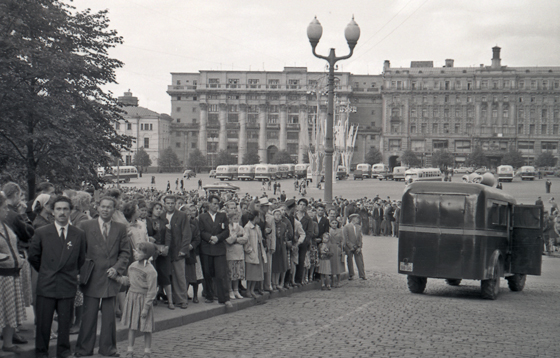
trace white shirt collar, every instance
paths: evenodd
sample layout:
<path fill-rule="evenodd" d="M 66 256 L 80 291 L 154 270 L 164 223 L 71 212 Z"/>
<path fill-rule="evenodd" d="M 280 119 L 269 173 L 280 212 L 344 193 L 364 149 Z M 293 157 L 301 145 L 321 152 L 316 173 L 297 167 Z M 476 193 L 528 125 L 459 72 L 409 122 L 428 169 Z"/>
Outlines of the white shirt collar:
<path fill-rule="evenodd" d="M 105 223 L 101 217 L 98 217 L 98 221 L 100 228 L 101 232 L 103 232 L 103 226 Z M 111 221 L 110 219 L 107 223 L 109 229 L 110 231 L 111 225 L 112 219 Z"/>
<path fill-rule="evenodd" d="M 213 214 L 209 211 L 208 212 L 208 213 L 211 217 L 214 222 L 215 222 L 216 217 L 217 213 L 217 212 Z"/>
<path fill-rule="evenodd" d="M 58 235 L 60 236 L 61 232 L 61 229 L 64 229 L 64 238 L 66 239 L 68 233 L 69 223 L 68 223 L 64 226 L 59 225 L 55 220 L 55 224 L 54 222 Z"/>

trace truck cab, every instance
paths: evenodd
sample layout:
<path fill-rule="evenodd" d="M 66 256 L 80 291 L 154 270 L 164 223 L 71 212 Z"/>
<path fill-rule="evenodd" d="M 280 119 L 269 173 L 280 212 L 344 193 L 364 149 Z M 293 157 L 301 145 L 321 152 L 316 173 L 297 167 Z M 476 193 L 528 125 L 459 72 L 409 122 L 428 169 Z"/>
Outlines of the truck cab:
<path fill-rule="evenodd" d="M 424 293 L 428 278 L 445 279 L 449 285 L 459 285 L 462 279 L 480 280 L 482 298 L 496 299 L 499 292 L 499 279 L 505 277 L 511 291 L 521 291 L 524 287 L 527 275 L 540 275 L 541 269 L 543 241 L 542 237 L 543 207 L 534 205 L 519 205 L 512 196 L 500 190 L 481 184 L 465 183 L 415 182 L 406 188 L 402 198 L 399 229 L 398 272 L 407 275 L 408 289 L 414 293 Z"/>

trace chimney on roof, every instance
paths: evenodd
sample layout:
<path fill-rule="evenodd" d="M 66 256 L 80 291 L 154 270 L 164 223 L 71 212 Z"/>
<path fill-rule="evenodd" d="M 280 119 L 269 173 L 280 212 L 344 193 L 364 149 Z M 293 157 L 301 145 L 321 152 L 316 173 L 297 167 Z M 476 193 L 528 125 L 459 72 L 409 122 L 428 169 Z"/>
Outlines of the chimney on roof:
<path fill-rule="evenodd" d="M 446 68 L 450 68 L 454 67 L 454 60 L 452 59 L 446 59 L 445 62 L 445 66 Z"/>
<path fill-rule="evenodd" d="M 384 63 L 383 68 L 385 72 L 387 70 L 390 69 L 390 62 L 389 60 L 385 60 Z"/>
<path fill-rule="evenodd" d="M 132 96 L 132 94 L 129 89 L 126 93 L 125 91 L 123 96 L 118 97 L 118 102 L 123 106 L 138 106 L 138 98 L 134 96 Z"/>
<path fill-rule="evenodd" d="M 493 55 L 492 60 L 492 66 L 491 64 L 492 69 L 497 69 L 501 68 L 501 64 L 500 53 L 501 48 L 497 46 L 496 46 L 492 48 Z"/>

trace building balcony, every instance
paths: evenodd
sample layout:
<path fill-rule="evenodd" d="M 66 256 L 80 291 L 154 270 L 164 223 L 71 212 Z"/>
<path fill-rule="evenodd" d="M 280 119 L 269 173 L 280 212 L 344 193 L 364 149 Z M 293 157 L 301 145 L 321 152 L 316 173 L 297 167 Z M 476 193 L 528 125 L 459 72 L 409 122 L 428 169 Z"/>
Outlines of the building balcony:
<path fill-rule="evenodd" d="M 260 127 L 259 123 L 247 123 L 247 128 L 250 129 L 259 129 Z"/>
<path fill-rule="evenodd" d="M 300 125 L 298 124 L 287 124 L 287 128 L 290 129 L 298 129 L 298 130 L 300 129 Z"/>
<path fill-rule="evenodd" d="M 197 87 L 196 85 L 169 85 L 168 88 L 167 93 L 173 93 L 190 91 L 194 91 L 198 88 Z"/>
<path fill-rule="evenodd" d="M 227 129 L 238 129 L 240 128 L 240 124 L 238 123 L 227 123 L 226 126 Z"/>
<path fill-rule="evenodd" d="M 279 129 L 280 127 L 280 125 L 279 124 L 275 124 L 267 123 L 267 129 Z"/>

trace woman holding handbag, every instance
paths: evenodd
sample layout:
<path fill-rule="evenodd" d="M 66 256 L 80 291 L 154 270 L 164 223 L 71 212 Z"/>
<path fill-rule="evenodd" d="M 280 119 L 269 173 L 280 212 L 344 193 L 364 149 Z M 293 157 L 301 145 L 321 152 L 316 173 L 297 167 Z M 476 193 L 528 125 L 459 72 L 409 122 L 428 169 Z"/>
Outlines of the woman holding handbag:
<path fill-rule="evenodd" d="M 3 336 L 3 344 L 2 351 L 20 354 L 24 351 L 20 347 L 14 346 L 12 341 L 14 334 L 16 328 L 26 320 L 25 306 L 21 280 L 19 276 L 24 261 L 17 252 L 17 238 L 14 232 L 5 223 L 8 216 L 8 205 L 6 196 L 0 191 L 0 306 L 0 326 Z"/>

